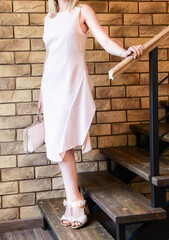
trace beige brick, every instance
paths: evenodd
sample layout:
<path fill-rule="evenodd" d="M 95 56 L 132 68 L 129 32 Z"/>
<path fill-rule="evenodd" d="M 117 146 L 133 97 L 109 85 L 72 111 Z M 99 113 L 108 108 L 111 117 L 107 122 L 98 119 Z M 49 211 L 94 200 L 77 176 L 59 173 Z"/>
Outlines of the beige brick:
<path fill-rule="evenodd" d="M 91 151 L 83 154 L 83 161 L 101 161 L 105 160 L 105 156 L 101 153 L 99 149 L 92 149 Z"/>
<path fill-rule="evenodd" d="M 31 124 L 31 116 L 13 116 L 11 117 L 0 117 L 0 128 L 8 129 L 9 128 L 19 128 L 19 127 L 21 128 L 30 124 Z"/>
<path fill-rule="evenodd" d="M 99 98 L 105 98 L 120 97 L 125 97 L 125 88 L 124 86 L 116 87 L 118 86 L 115 86 L 111 87 L 100 87 L 96 88 L 96 97 Z"/>
<path fill-rule="evenodd" d="M 39 38 L 43 36 L 44 27 L 40 26 L 15 26 L 14 31 L 15 37 L 18 38 Z"/>
<path fill-rule="evenodd" d="M 0 77 L 6 77 L 21 76 L 28 76 L 30 73 L 30 66 L 28 65 L 1 65 L 0 68 Z"/>
<path fill-rule="evenodd" d="M 30 25 L 44 25 L 44 19 L 46 15 L 46 12 L 45 14 L 43 13 L 44 14 L 37 13 L 39 14 L 34 13 L 36 14 L 32 13 L 34 14 L 30 14 Z"/>
<path fill-rule="evenodd" d="M 4 168 L 16 167 L 16 156 L 15 155 L 12 155 L 8 156 L 0 156 L 0 167 L 1 169 Z"/>
<path fill-rule="evenodd" d="M 19 219 L 19 208 L 9 208 L 7 209 L 0 209 L 0 222 L 8 221 L 12 220 Z"/>
<path fill-rule="evenodd" d="M 28 154 L 28 156 L 24 154 L 25 155 L 18 155 L 18 165 L 19 167 L 28 166 L 46 165 L 48 163 L 48 159 L 46 158 L 46 154 L 44 153 L 35 153 L 37 154 L 33 153 L 35 154 Z"/>
<path fill-rule="evenodd" d="M 158 48 L 158 58 L 159 62 L 161 60 L 167 60 L 167 49 L 162 49 Z M 149 61 L 149 55 L 147 54 L 145 55 L 141 55 L 143 56 L 139 59 L 141 60 L 145 60 Z"/>
<path fill-rule="evenodd" d="M 0 195 L 2 195 L 13 194 L 18 193 L 18 184 L 15 180 L 14 182 L 1 182 L 0 185 Z"/>
<path fill-rule="evenodd" d="M 112 126 L 112 133 L 113 135 L 118 134 L 116 135 L 123 134 L 123 135 L 126 134 L 131 133 L 131 131 L 129 127 L 129 123 L 113 123 Z"/>
<path fill-rule="evenodd" d="M 123 135 L 118 135 L 120 136 L 107 136 L 101 137 L 103 136 L 98 137 L 98 147 L 101 148 L 107 147 L 111 147 L 126 146 L 127 144 L 127 136 Z"/>
<path fill-rule="evenodd" d="M 1 26 L 0 29 L 0 38 L 13 38 L 13 28 L 10 26 L 5 27 L 7 26 Z"/>
<path fill-rule="evenodd" d="M 0 97 L 0 103 L 13 102 L 22 102 L 31 101 L 31 91 L 29 90 L 14 90 L 12 91 L 2 91 Z"/>
<path fill-rule="evenodd" d="M 45 47 L 45 45 L 42 39 L 30 39 L 31 43 L 31 50 L 40 51 L 38 50 L 42 51 L 40 50 L 46 50 Z"/>
<path fill-rule="evenodd" d="M 141 73 L 140 76 L 140 84 L 149 84 L 149 74 L 147 73 Z M 159 82 L 167 76 L 167 74 L 165 73 L 158 73 L 158 80 Z M 162 84 L 166 84 L 167 82 L 166 81 Z"/>
<path fill-rule="evenodd" d="M 107 61 L 109 60 L 109 54 L 105 51 L 101 51 L 98 50 L 94 51 L 87 51 L 85 55 L 86 57 L 86 61 L 90 62 L 94 62 Z"/>
<path fill-rule="evenodd" d="M 149 108 L 149 98 L 141 98 L 141 108 Z M 163 100 L 168 100 L 168 97 L 159 97 L 159 101 Z M 160 102 L 157 103 L 159 103 L 158 105 L 159 109 L 161 107 Z"/>
<path fill-rule="evenodd" d="M 136 62 L 129 67 L 126 71 L 127 72 L 133 72 L 131 73 L 135 72 L 137 73 L 144 72 L 149 72 L 149 62 L 144 61 L 146 62 L 137 61 L 139 62 Z"/>
<path fill-rule="evenodd" d="M 99 12 L 108 12 L 108 2 L 104 1 L 86 1 L 85 3 L 89 4 L 93 9 L 96 13 Z"/>
<path fill-rule="evenodd" d="M 139 84 L 139 74 L 128 74 L 122 73 L 124 74 L 121 74 L 114 78 L 114 80 L 111 80 L 111 85 L 135 85 Z"/>
<path fill-rule="evenodd" d="M 169 61 L 158 61 L 158 68 L 159 72 L 168 72 L 169 66 Z"/>
<path fill-rule="evenodd" d="M 81 162 L 82 161 L 81 156 L 81 150 L 80 150 L 76 150 L 76 146 L 74 149 L 75 149 L 74 154 L 76 163 L 77 162 Z M 79 146 L 80 149 L 81 149 L 81 146 Z M 77 147 L 77 148 L 78 148 L 78 147 Z"/>
<path fill-rule="evenodd" d="M 20 77 L 16 78 L 16 88 L 19 89 L 26 89 L 31 88 L 29 89 L 40 88 L 41 86 L 41 79 L 43 78 L 39 77 L 27 77 L 23 78 L 25 77 L 19 78 Z"/>
<path fill-rule="evenodd" d="M 138 35 L 138 26 L 110 26 L 110 37 L 137 37 Z"/>
<path fill-rule="evenodd" d="M 90 130 L 90 134 L 91 136 L 96 135 L 94 136 L 105 135 L 110 135 L 111 133 L 111 125 L 109 124 L 92 124 Z"/>
<path fill-rule="evenodd" d="M 122 14 L 112 14 L 106 13 L 108 14 L 96 14 L 97 17 L 99 22 L 100 22 L 101 25 L 122 25 Z"/>
<path fill-rule="evenodd" d="M 152 37 L 157 34 L 165 28 L 165 26 L 140 26 L 139 29 L 139 36 L 142 37 Z"/>
<path fill-rule="evenodd" d="M 45 1 L 28 1 L 30 2 L 24 1 L 15 1 L 13 2 L 14 12 L 45 12 Z"/>
<path fill-rule="evenodd" d="M 86 50 L 90 50 L 94 48 L 93 39 L 91 38 L 87 38 L 86 43 Z"/>
<path fill-rule="evenodd" d="M 125 122 L 126 120 L 126 112 L 124 111 L 106 111 L 104 112 L 97 112 L 97 121 L 98 123 L 111 122 Z"/>
<path fill-rule="evenodd" d="M 0 12 L 11 12 L 12 10 L 12 2 L 10 1 L 5 1 L 1 0 L 0 3 Z"/>
<path fill-rule="evenodd" d="M 108 79 L 108 75 L 100 75 L 96 74 L 98 75 L 90 75 L 90 78 L 94 84 L 94 86 L 101 86 L 110 85 L 110 80 Z"/>
<path fill-rule="evenodd" d="M 35 167 L 35 174 L 36 178 L 40 178 L 51 177 L 55 177 L 59 175 L 61 175 L 61 173 L 59 165 L 57 164 L 58 165 L 55 165 L 51 166 L 53 165 L 45 166 Z"/>
<path fill-rule="evenodd" d="M 36 194 L 36 198 L 37 200 L 42 199 L 57 198 L 66 197 L 66 193 L 65 190 L 61 190 L 57 189 L 59 190 L 54 190 L 42 192 L 37 192 Z"/>
<path fill-rule="evenodd" d="M 163 24 L 161 25 L 166 24 L 168 25 L 169 19 L 169 14 L 153 14 L 153 23 L 156 24 Z"/>
<path fill-rule="evenodd" d="M 17 106 L 17 115 L 33 114 L 37 114 L 38 108 L 38 107 L 37 103 L 33 102 L 29 103 L 18 103 Z"/>
<path fill-rule="evenodd" d="M 20 181 L 20 190 L 21 194 L 23 192 L 31 192 L 40 191 L 47 190 L 51 190 L 51 179 L 47 178 L 48 179 L 38 179 L 28 180 Z"/>
<path fill-rule="evenodd" d="M 97 148 L 97 138 L 95 137 L 91 137 L 91 143 L 92 149 Z"/>
<path fill-rule="evenodd" d="M 1 104 L 0 107 L 0 116 L 11 115 L 15 115 L 15 105 L 13 104 Z"/>
<path fill-rule="evenodd" d="M 32 64 L 32 76 L 36 76 L 44 74 L 43 73 L 43 65 L 45 64 Z"/>
<path fill-rule="evenodd" d="M 98 170 L 98 166 L 97 162 L 81 162 L 83 163 L 78 163 L 76 164 L 77 168 L 77 172 L 90 172 L 97 171 Z"/>
<path fill-rule="evenodd" d="M 22 194 L 12 195 L 4 196 L 2 197 L 3 205 L 4 209 L 6 207 L 13 207 L 20 206 L 29 205 L 33 205 L 35 202 L 35 194 L 31 193 L 26 193 L 28 194 Z"/>
<path fill-rule="evenodd" d="M 63 178 L 62 177 L 58 177 L 56 178 L 52 178 L 52 189 L 64 189 L 64 185 Z"/>
<path fill-rule="evenodd" d="M 155 13 L 166 12 L 166 3 L 164 2 L 139 2 L 139 12 L 142 13 Z"/>
<path fill-rule="evenodd" d="M 144 121 L 149 120 L 149 110 L 128 110 L 127 113 L 127 120 L 130 121 Z"/>
<path fill-rule="evenodd" d="M 97 111 L 102 110 L 110 110 L 111 109 L 110 100 L 111 99 L 95 99 L 95 102 Z"/>
<path fill-rule="evenodd" d="M 137 3 L 133 2 L 128 2 L 120 1 L 116 2 L 112 1 L 114 2 L 109 2 L 109 4 L 110 12 L 117 13 L 134 13 L 138 12 L 138 7 Z"/>
<path fill-rule="evenodd" d="M 15 130 L 5 129 L 7 130 L 0 130 L 0 142 L 5 142 L 14 141 L 15 139 Z"/>
<path fill-rule="evenodd" d="M 112 104 L 112 108 L 113 110 L 124 109 L 136 109 L 140 108 L 140 102 L 139 98 L 125 98 L 123 99 L 113 99 L 111 100 Z"/>
<path fill-rule="evenodd" d="M 28 167 L 26 168 L 16 168 L 6 169 L 2 169 L 1 173 L 2 177 L 2 181 L 15 180 L 25 179 L 29 179 L 34 178 L 34 168 L 32 167 Z"/>
<path fill-rule="evenodd" d="M 136 135 L 128 135 L 128 146 L 135 146 L 136 144 Z"/>
<path fill-rule="evenodd" d="M 45 58 L 46 52 L 42 51 L 38 52 L 39 51 L 35 52 L 36 51 L 32 52 L 17 52 L 15 53 L 15 57 L 16 63 L 43 63 Z"/>
<path fill-rule="evenodd" d="M 144 96 L 148 96 L 149 94 L 149 86 L 147 85 L 143 85 L 145 86 L 128 86 L 126 87 L 127 97 L 135 97 Z"/>
<path fill-rule="evenodd" d="M 112 63 L 108 62 L 106 63 L 95 63 L 95 73 L 98 74 L 108 73 L 109 70 L 114 67 L 117 63 Z"/>
<path fill-rule="evenodd" d="M 28 218 L 42 217 L 43 215 L 38 205 L 33 206 L 21 207 L 20 208 L 20 217 L 21 219 Z"/>
<path fill-rule="evenodd" d="M 14 63 L 14 53 L 10 52 L 0 52 L 0 64 L 9 64 L 12 63 L 10 64 Z"/>
<path fill-rule="evenodd" d="M 128 49 L 130 46 L 135 45 L 142 44 L 142 45 L 151 39 L 151 38 L 146 37 L 148 38 L 143 38 L 139 37 L 141 38 L 125 38 L 125 49 Z M 139 63 L 142 64 L 142 62 Z M 134 64 L 135 65 L 137 62 Z"/>
<path fill-rule="evenodd" d="M 18 51 L 29 50 L 30 48 L 29 43 L 29 39 L 0 39 L 0 51 Z"/>
<path fill-rule="evenodd" d="M 29 21 L 28 14 L 12 13 L 7 13 L 9 14 L 3 13 L 1 13 L 0 16 L 0 24 L 5 26 L 6 25 L 13 25 L 11 26 L 20 25 L 28 25 L 29 23 Z"/>
<path fill-rule="evenodd" d="M 105 161 L 101 161 L 97 163 L 99 163 L 99 171 L 106 171 L 107 169 L 107 162 Z"/>
<path fill-rule="evenodd" d="M 168 97 L 169 93 L 169 84 L 165 85 L 160 85 L 158 91 L 159 95 L 167 95 Z"/>
<path fill-rule="evenodd" d="M 0 90 L 16 89 L 15 88 L 15 78 L 0 78 Z"/>
<path fill-rule="evenodd" d="M 152 18 L 151 14 L 124 14 L 124 24 L 127 25 L 152 25 Z"/>
<path fill-rule="evenodd" d="M 94 74 L 94 63 L 88 63 L 87 61 L 87 67 L 89 75 L 90 74 Z"/>
<path fill-rule="evenodd" d="M 1 143 L 1 155 L 11 154 L 15 154 L 24 153 L 23 144 L 23 142 L 13 142 L 9 143 Z"/>

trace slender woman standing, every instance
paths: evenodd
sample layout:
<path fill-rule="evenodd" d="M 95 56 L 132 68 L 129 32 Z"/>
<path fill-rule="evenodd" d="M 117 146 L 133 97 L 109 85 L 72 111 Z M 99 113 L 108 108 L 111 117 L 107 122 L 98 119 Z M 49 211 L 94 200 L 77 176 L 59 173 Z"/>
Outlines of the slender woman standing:
<path fill-rule="evenodd" d="M 66 193 L 66 198 L 63 203 L 66 208 L 65 212 L 61 219 L 62 226 L 71 226 L 73 228 L 78 228 L 84 225 L 87 221 L 87 207 L 86 202 L 83 197 L 78 188 L 78 178 L 73 148 L 79 145 L 82 145 L 82 153 L 88 152 L 92 149 L 89 134 L 89 130 L 96 108 L 92 95 L 93 84 L 89 77 L 85 59 L 85 49 L 87 34 L 89 30 L 104 49 L 110 54 L 124 58 L 134 52 L 134 58 L 141 56 L 143 47 L 142 45 L 132 46 L 126 50 L 110 39 L 100 24 L 93 9 L 87 4 L 81 4 L 76 0 L 48 0 L 49 11 L 44 20 L 44 30 L 43 39 L 46 49 L 46 58 L 44 64 L 38 108 L 43 112 L 44 120 L 45 132 L 46 154 L 48 159 L 59 164 L 61 170 Z"/>

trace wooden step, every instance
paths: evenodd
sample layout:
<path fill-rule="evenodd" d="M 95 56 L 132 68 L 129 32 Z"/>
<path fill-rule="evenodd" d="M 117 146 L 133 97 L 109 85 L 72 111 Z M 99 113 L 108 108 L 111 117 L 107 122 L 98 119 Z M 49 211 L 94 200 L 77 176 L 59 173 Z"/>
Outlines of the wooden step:
<path fill-rule="evenodd" d="M 61 240 L 67 239 L 70 240 L 80 239 L 83 240 L 106 240 L 104 239 L 112 240 L 114 239 L 99 222 L 95 219 L 91 213 L 88 216 L 88 221 L 86 225 L 85 225 L 81 228 L 77 229 L 73 229 L 69 226 L 70 227 L 65 227 L 61 225 L 60 220 L 61 216 L 63 215 L 65 211 L 65 207 L 63 205 L 63 198 L 53 198 L 51 199 L 40 199 L 37 201 L 39 207 L 43 214 L 44 218 L 44 222 L 48 221 L 47 222 L 56 238 L 56 239 Z"/>
<path fill-rule="evenodd" d="M 148 181 L 150 181 L 150 154 L 147 150 L 140 148 L 136 146 L 127 146 L 127 147 L 107 148 L 100 148 L 100 152 L 115 162 L 121 165 L 135 173 L 143 178 Z M 169 178 L 169 159 L 166 157 L 161 156 L 160 159 L 159 163 L 160 167 L 160 176 L 165 176 L 165 181 L 162 183 L 162 179 L 159 181 L 157 181 L 156 176 L 153 179 L 153 184 L 157 186 L 162 186 L 162 184 L 164 184 L 168 184 L 165 186 L 168 186 Z"/>
<path fill-rule="evenodd" d="M 79 185 L 100 208 L 116 223 L 134 223 L 138 222 L 151 221 L 159 219 L 166 219 L 166 211 L 161 208 L 152 208 L 150 200 L 146 198 L 142 195 L 134 190 L 128 185 L 124 183 L 110 173 L 106 171 L 102 171 L 98 172 L 86 172 L 78 173 L 78 181 Z"/>
<path fill-rule="evenodd" d="M 150 131 L 149 130 L 149 123 L 145 124 L 132 124 L 131 123 L 130 128 L 133 132 L 142 134 L 150 136 L 149 135 Z M 166 132 L 169 133 L 169 128 L 169 124 L 167 123 L 160 123 L 159 126 L 159 137 L 164 135 Z M 167 138 L 166 136 L 167 134 L 164 136 L 164 141 L 165 140 L 166 140 L 169 139 L 169 134 L 168 134 Z M 166 137 L 166 139 L 165 138 Z"/>

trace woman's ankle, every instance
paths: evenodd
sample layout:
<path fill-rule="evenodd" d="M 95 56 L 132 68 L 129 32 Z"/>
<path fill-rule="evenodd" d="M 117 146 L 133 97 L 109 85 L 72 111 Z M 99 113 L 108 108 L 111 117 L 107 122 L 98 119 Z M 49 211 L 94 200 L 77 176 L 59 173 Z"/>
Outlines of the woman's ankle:
<path fill-rule="evenodd" d="M 83 196 L 80 192 L 75 195 L 67 196 L 67 200 L 70 201 L 77 201 L 81 199 L 82 200 L 84 200 L 84 197 Z"/>

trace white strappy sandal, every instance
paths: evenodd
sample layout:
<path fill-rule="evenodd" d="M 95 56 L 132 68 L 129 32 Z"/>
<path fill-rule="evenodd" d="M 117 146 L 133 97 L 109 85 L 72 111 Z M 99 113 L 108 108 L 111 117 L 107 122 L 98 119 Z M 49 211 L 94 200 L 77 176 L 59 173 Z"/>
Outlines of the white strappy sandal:
<path fill-rule="evenodd" d="M 81 224 L 78 226 L 74 226 L 76 227 L 71 226 L 71 228 L 76 229 L 81 227 L 86 223 L 88 219 L 86 213 L 87 214 L 91 213 L 90 212 L 88 206 L 86 202 L 86 200 L 82 200 L 82 199 L 72 202 L 73 201 L 69 201 L 66 199 L 63 200 L 63 204 L 64 206 L 71 205 L 73 207 L 82 207 L 86 208 L 84 209 L 86 214 L 84 214 L 84 215 L 81 216 L 77 218 L 73 217 L 75 216 L 65 217 L 64 215 L 62 216 L 60 221 L 64 220 L 68 221 L 67 220 L 71 222 L 71 225 L 70 223 L 66 225 L 67 224 L 60 223 L 64 226 L 68 226 L 72 225 L 72 222 L 77 222 L 78 220 Z M 82 197 L 84 196 L 80 193 Z"/>
<path fill-rule="evenodd" d="M 83 197 L 83 200 L 81 199 L 77 201 L 71 202 L 71 206 L 74 207 L 80 207 L 78 208 L 84 207 L 84 210 L 85 214 L 77 218 L 76 219 L 73 215 L 72 218 L 72 219 L 71 223 L 75 222 L 79 222 L 82 223 L 78 226 L 71 226 L 71 228 L 76 229 L 81 227 L 86 223 L 88 219 L 86 214 L 89 214 L 90 213 L 86 200 L 85 201 Z M 84 196 L 80 193 L 82 197 Z"/>

